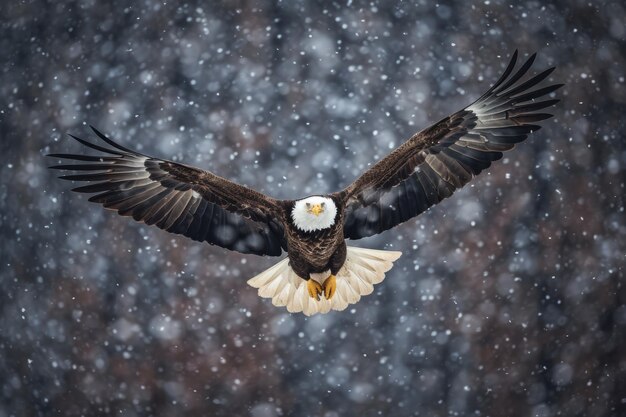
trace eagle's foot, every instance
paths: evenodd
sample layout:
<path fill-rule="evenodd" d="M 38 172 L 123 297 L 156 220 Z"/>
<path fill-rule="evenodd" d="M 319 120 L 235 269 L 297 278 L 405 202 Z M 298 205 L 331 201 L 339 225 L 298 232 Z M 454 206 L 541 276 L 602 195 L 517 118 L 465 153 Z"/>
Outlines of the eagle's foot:
<path fill-rule="evenodd" d="M 322 293 L 322 285 L 315 280 L 311 278 L 307 281 L 307 289 L 310 297 L 315 299 L 319 301 L 319 297 Z"/>
<path fill-rule="evenodd" d="M 331 274 L 324 282 L 322 286 L 326 299 L 330 300 L 334 295 L 336 291 L 336 279 L 335 275 Z"/>

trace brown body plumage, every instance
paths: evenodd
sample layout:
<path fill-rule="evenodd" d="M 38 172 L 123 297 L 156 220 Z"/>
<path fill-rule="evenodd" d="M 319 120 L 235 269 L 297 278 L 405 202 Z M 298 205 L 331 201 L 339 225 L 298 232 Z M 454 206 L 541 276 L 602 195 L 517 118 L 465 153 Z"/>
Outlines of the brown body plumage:
<path fill-rule="evenodd" d="M 286 246 L 292 269 L 301 277 L 308 280 L 311 273 L 319 273 L 330 270 L 332 275 L 336 275 L 344 263 L 346 256 L 346 246 L 343 228 L 343 219 L 344 211 L 338 196 L 330 196 L 338 208 L 333 225 L 328 228 L 316 231 L 307 232 L 299 230 L 290 217 L 295 201 L 284 201 L 282 205 L 285 217 L 283 221 L 289 225 L 285 228 Z"/>

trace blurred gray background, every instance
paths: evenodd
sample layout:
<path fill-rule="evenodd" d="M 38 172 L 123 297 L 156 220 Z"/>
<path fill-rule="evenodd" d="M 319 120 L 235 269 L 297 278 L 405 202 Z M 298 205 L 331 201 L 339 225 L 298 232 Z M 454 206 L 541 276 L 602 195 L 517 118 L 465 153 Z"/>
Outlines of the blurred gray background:
<path fill-rule="evenodd" d="M 0 179 L 0 417 L 38 415 L 201 416 L 617 416 L 626 413 L 625 169 L 625 6 L 622 1 L 478 2 L 319 1 L 92 2 L 7 1 L 0 9 Z M 465 188 L 420 217 L 378 237 L 355 242 L 362 247 L 399 249 L 405 253 L 375 292 L 344 312 L 310 318 L 290 314 L 258 296 L 244 281 L 279 260 L 230 253 L 121 218 L 68 191 L 71 185 L 55 178 L 44 153 L 84 151 L 65 134 L 88 136 L 91 123 L 125 145 L 159 157 L 185 161 L 283 199 L 337 190 L 416 131 L 469 104 L 495 82 L 516 47 L 525 56 L 538 51 L 536 69 L 558 66 L 550 80 L 567 84 L 558 94 L 562 99 L 542 129 Z"/>

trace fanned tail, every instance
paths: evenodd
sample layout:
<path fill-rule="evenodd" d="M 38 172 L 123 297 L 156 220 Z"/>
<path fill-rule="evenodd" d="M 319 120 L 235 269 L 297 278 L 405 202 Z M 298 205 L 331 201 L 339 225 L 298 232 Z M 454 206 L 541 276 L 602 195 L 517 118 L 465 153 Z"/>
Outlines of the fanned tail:
<path fill-rule="evenodd" d="M 321 296 L 319 301 L 311 298 L 307 292 L 306 281 L 297 276 L 290 266 L 288 257 L 249 280 L 248 284 L 257 289 L 260 297 L 270 298 L 275 306 L 286 307 L 289 312 L 293 313 L 302 312 L 308 316 L 319 313 L 327 313 L 331 310 L 345 310 L 348 305 L 357 303 L 361 297 L 372 293 L 375 285 L 383 281 L 386 272 L 392 268 L 394 262 L 401 256 L 401 252 L 395 251 L 377 250 L 354 247 L 347 247 L 347 253 L 346 262 L 336 276 L 337 289 L 335 295 L 329 300 Z M 318 274 L 312 274 L 312 278 L 321 283 L 330 275 L 330 271 Z"/>

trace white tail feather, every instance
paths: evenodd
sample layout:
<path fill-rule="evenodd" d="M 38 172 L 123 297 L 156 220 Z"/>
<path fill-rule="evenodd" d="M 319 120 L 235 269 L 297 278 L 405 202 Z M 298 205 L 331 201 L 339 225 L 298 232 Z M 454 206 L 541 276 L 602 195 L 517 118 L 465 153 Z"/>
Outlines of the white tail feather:
<path fill-rule="evenodd" d="M 328 313 L 331 309 L 340 311 L 346 309 L 348 305 L 358 302 L 361 297 L 372 293 L 375 285 L 383 281 L 386 272 L 393 267 L 393 262 L 400 257 L 401 252 L 369 249 L 354 247 L 348 247 L 346 261 L 336 277 L 337 286 L 335 295 L 328 301 L 322 294 L 319 301 L 310 297 L 307 290 L 306 281 L 297 276 L 290 266 L 288 257 L 249 280 L 248 284 L 257 289 L 260 297 L 271 298 L 274 305 L 281 307 L 285 306 L 290 313 L 302 312 L 308 316 L 318 313 Z M 330 275 L 330 271 L 317 274 L 311 274 L 311 278 L 321 283 Z"/>

